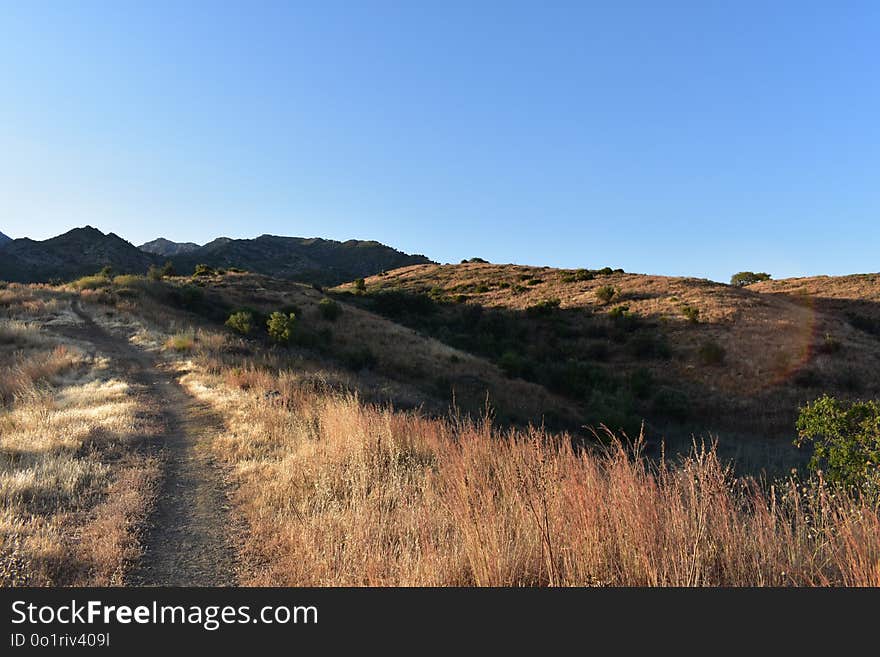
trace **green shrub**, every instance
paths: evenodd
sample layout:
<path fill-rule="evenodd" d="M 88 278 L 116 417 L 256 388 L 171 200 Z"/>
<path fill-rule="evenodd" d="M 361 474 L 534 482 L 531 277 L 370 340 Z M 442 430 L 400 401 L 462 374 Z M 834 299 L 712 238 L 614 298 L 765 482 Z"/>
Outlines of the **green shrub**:
<path fill-rule="evenodd" d="M 215 270 L 211 267 L 205 264 L 197 264 L 195 267 L 193 276 L 199 277 L 204 276 L 210 276 L 216 274 Z"/>
<path fill-rule="evenodd" d="M 166 277 L 175 276 L 176 272 L 175 268 L 172 262 L 170 260 L 165 262 L 161 269 L 161 276 Z"/>
<path fill-rule="evenodd" d="M 341 306 L 335 301 L 328 298 L 324 298 L 319 302 L 318 307 L 321 317 L 328 321 L 335 321 L 339 316 L 341 312 Z"/>
<path fill-rule="evenodd" d="M 355 289 L 359 292 L 366 292 L 366 283 L 364 278 L 357 278 L 354 283 Z"/>
<path fill-rule="evenodd" d="M 693 306 L 688 305 L 684 305 L 681 309 L 688 321 L 695 324 L 699 322 L 700 310 Z"/>
<path fill-rule="evenodd" d="M 267 321 L 267 331 L 270 338 L 273 342 L 280 344 L 285 344 L 289 343 L 293 335 L 295 325 L 296 315 L 293 313 L 286 314 L 281 312 L 272 312 Z"/>
<path fill-rule="evenodd" d="M 544 283 L 543 279 L 537 278 L 532 278 L 527 281 L 528 286 L 534 286 Z"/>
<path fill-rule="evenodd" d="M 633 315 L 629 310 L 629 305 L 618 305 L 608 311 L 609 317 L 613 319 L 619 319 L 626 318 Z"/>
<path fill-rule="evenodd" d="M 743 271 L 735 274 L 731 277 L 730 284 L 737 287 L 744 287 L 758 282 L 770 280 L 771 276 L 764 272 L 759 272 Z"/>
<path fill-rule="evenodd" d="M 798 437 L 794 443 L 799 447 L 808 442 L 812 443 L 813 452 L 809 467 L 815 471 L 821 470 L 827 480 L 860 489 L 875 494 L 880 493 L 880 401 L 844 402 L 825 395 L 817 400 L 801 408 L 797 423 Z"/>
<path fill-rule="evenodd" d="M 610 275 L 616 272 L 615 271 L 615 270 L 610 267 L 606 266 L 599 270 L 598 271 L 597 273 L 601 275 Z"/>
<path fill-rule="evenodd" d="M 545 300 L 533 305 L 529 306 L 526 310 L 527 315 L 533 317 L 550 315 L 560 307 L 561 301 L 557 298 Z"/>
<path fill-rule="evenodd" d="M 110 265 L 106 265 L 100 270 L 99 275 L 105 278 L 110 278 L 113 274 L 113 269 Z"/>
<path fill-rule="evenodd" d="M 595 291 L 596 298 L 602 303 L 605 304 L 609 303 L 618 293 L 618 290 L 612 286 L 606 286 L 599 286 Z"/>
<path fill-rule="evenodd" d="M 110 284 L 109 278 L 99 274 L 100 275 L 85 276 L 73 281 L 72 286 L 79 290 L 91 290 L 104 287 Z"/>
<path fill-rule="evenodd" d="M 721 365 L 724 361 L 727 354 L 722 346 L 716 342 L 711 340 L 705 340 L 698 349 L 698 355 L 700 360 L 704 365 L 711 366 Z"/>
<path fill-rule="evenodd" d="M 154 265 L 150 265 L 147 271 L 147 278 L 152 281 L 158 281 L 163 278 L 162 269 Z"/>
<path fill-rule="evenodd" d="M 252 331 L 254 327 L 253 313 L 246 311 L 239 311 L 231 314 L 225 323 L 226 326 L 240 334 L 245 335 L 249 335 Z"/>

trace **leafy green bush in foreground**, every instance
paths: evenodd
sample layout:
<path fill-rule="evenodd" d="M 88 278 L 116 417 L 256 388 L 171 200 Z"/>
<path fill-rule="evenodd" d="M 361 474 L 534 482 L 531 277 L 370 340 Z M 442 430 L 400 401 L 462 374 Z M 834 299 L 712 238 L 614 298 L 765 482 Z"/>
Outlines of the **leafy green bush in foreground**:
<path fill-rule="evenodd" d="M 800 446 L 809 441 L 814 446 L 810 467 L 815 471 L 822 470 L 824 477 L 828 480 L 875 494 L 880 493 L 880 401 L 842 401 L 825 395 L 801 409 L 797 423 L 798 437 L 794 444 Z"/>

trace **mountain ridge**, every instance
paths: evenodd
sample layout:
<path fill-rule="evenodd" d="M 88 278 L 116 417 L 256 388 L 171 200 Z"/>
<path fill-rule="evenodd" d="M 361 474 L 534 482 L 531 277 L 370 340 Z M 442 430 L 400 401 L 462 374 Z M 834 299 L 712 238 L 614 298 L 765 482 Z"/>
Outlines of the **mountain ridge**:
<path fill-rule="evenodd" d="M 2 242 L 3 257 L 0 261 L 0 280 L 26 283 L 68 280 L 94 273 L 108 266 L 116 273 L 144 274 L 151 265 L 160 265 L 170 260 L 179 274 L 190 274 L 200 263 L 216 268 L 238 268 L 282 279 L 322 285 L 334 285 L 403 266 L 433 263 L 423 255 L 410 255 L 373 240 L 348 240 L 343 242 L 321 238 L 306 238 L 264 235 L 251 239 L 217 238 L 201 246 L 190 243 L 176 243 L 160 237 L 138 247 L 111 232 L 106 234 L 88 225 L 42 241 L 23 238 Z"/>

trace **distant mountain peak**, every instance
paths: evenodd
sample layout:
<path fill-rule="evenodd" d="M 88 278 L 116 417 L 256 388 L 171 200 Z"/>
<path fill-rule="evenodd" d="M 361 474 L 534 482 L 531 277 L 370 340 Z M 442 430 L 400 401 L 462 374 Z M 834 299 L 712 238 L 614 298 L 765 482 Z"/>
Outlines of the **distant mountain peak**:
<path fill-rule="evenodd" d="M 162 237 L 158 238 L 137 247 L 142 251 L 156 255 L 168 257 L 190 253 L 200 248 L 200 245 L 190 242 L 180 243 L 172 241 Z"/>
<path fill-rule="evenodd" d="M 0 244 L 4 244 L 5 243 L 13 241 L 11 240 L 13 239 L 1 232 L 0 233 Z"/>
<path fill-rule="evenodd" d="M 3 243 L 3 256 L 0 260 L 0 279 L 24 282 L 43 282 L 55 279 L 67 280 L 96 272 L 108 265 L 117 273 L 145 273 L 148 267 L 156 262 L 154 256 L 140 251 L 133 245 L 112 233 L 106 235 L 90 225 L 72 229 L 63 234 L 46 240 L 38 241 L 25 238 Z"/>

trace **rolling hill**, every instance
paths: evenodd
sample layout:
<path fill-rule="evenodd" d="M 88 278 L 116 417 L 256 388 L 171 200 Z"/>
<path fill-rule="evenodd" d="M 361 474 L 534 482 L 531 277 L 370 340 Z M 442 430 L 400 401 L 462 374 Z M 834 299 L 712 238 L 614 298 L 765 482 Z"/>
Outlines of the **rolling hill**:
<path fill-rule="evenodd" d="M 880 316 L 876 279 L 870 276 L 798 281 L 773 281 L 741 289 L 698 279 L 631 274 L 612 270 L 562 270 L 511 265 L 470 264 L 411 266 L 366 279 L 364 290 L 351 283 L 334 289 L 340 297 L 462 350 L 482 356 L 502 368 L 510 378 L 528 380 L 572 401 L 588 423 L 599 422 L 638 431 L 638 422 L 647 420 L 649 432 L 688 438 L 693 434 L 718 437 L 732 444 L 754 442 L 783 445 L 793 436 L 798 406 L 826 392 L 849 398 L 880 395 L 880 343 L 877 338 Z"/>

